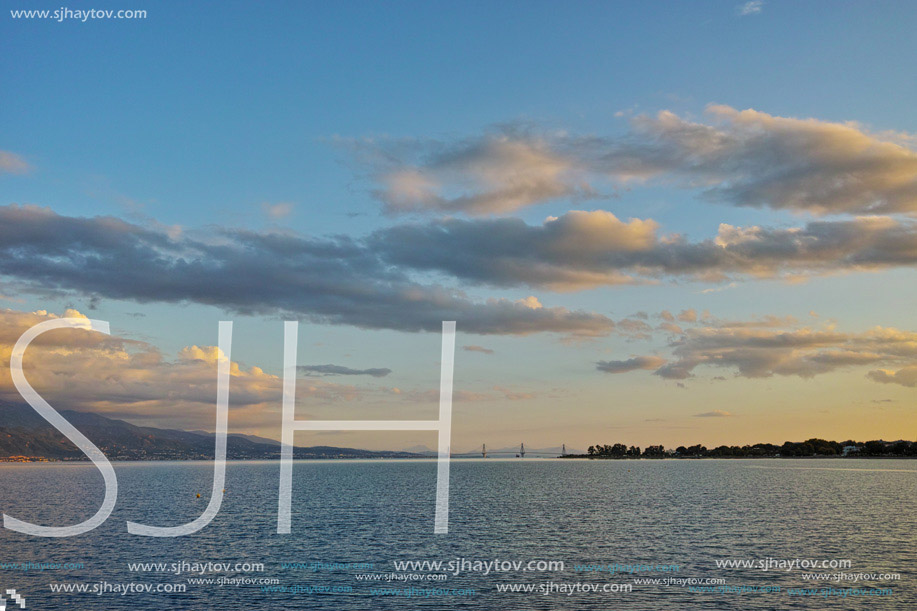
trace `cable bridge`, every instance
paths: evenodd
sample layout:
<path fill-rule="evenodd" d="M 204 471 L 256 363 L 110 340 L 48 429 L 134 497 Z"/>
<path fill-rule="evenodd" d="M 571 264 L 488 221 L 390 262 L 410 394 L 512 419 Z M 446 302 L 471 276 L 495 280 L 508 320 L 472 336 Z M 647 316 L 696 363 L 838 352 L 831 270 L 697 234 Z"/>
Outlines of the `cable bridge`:
<path fill-rule="evenodd" d="M 519 450 L 502 450 L 490 451 L 486 449 L 486 444 L 482 444 L 481 450 L 477 452 L 455 453 L 450 454 L 453 458 L 472 457 L 480 457 L 485 459 L 489 456 L 508 457 L 513 457 L 523 459 L 527 456 L 540 458 L 547 457 L 554 458 L 558 456 L 557 452 L 550 452 L 538 450 L 528 452 L 525 448 L 524 443 L 520 443 Z M 565 444 L 562 444 L 562 448 L 560 456 L 566 456 L 566 451 Z"/>

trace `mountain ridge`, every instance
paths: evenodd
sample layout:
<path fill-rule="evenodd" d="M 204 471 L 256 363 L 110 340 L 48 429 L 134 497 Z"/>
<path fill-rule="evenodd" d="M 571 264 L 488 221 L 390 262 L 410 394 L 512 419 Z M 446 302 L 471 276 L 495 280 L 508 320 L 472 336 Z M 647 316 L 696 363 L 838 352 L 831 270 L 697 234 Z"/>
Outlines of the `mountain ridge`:
<path fill-rule="evenodd" d="M 214 433 L 138 426 L 127 422 L 93 413 L 59 409 L 59 413 L 95 444 L 111 460 L 161 460 L 214 459 Z M 89 460 L 86 456 L 62 434 L 48 423 L 30 405 L 0 400 L 0 460 Z M 227 459 L 279 459 L 280 443 L 276 441 L 243 434 L 228 434 L 227 439 Z M 355 458 L 418 458 L 421 454 L 399 451 L 376 451 L 328 446 L 294 447 L 293 457 L 298 459 Z"/>

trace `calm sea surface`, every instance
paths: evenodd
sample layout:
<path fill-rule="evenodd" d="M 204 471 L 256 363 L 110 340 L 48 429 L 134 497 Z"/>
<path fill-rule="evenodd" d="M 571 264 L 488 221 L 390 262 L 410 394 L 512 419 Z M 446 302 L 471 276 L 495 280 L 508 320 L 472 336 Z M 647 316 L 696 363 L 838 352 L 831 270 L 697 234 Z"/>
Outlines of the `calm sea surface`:
<path fill-rule="evenodd" d="M 436 467 L 433 461 L 305 461 L 294 464 L 293 534 L 276 535 L 278 463 L 229 463 L 223 508 L 210 526 L 187 538 L 159 539 L 128 535 L 125 520 L 169 527 L 194 519 L 207 504 L 212 479 L 211 463 L 116 463 L 120 489 L 116 510 L 103 526 L 83 536 L 61 539 L 29 537 L 0 529 L 0 589 L 14 588 L 27 596 L 27 609 L 308 609 L 327 610 L 436 609 L 503 610 L 560 609 L 581 610 L 846 609 L 917 610 L 917 460 L 731 460 L 665 461 L 489 460 L 452 461 L 450 534 L 432 535 Z M 47 525 L 76 524 L 94 513 L 102 497 L 102 478 L 91 464 L 41 465 L 0 465 L 0 510 L 16 518 Z M 453 561 L 461 569 L 461 560 L 478 561 L 564 562 L 564 570 L 473 570 L 396 569 L 393 561 Z M 849 568 L 802 569 L 718 568 L 716 560 L 767 560 L 851 560 Z M 49 584 L 77 584 L 113 588 L 127 584 L 186 585 L 185 593 L 51 593 Z M 901 575 L 899 580 L 815 581 L 802 579 L 804 573 Z M 176 565 L 208 562 L 233 565 L 201 574 L 172 570 Z M 4 568 L 2 563 L 74 563 L 80 567 Z M 694 584 L 634 584 L 637 578 L 692 580 Z M 165 563 L 164 571 L 131 571 L 128 563 Z M 712 591 L 691 591 L 707 579 L 723 579 L 727 587 L 707 585 Z M 535 586 L 532 592 L 499 592 L 500 586 Z M 263 571 L 235 569 L 236 563 L 263 564 Z M 393 575 L 420 575 L 413 581 L 387 581 Z M 607 586 L 632 585 L 632 591 L 600 591 Z M 794 588 L 810 588 L 817 595 L 790 595 Z M 449 574 L 445 581 L 424 579 L 431 574 Z M 882 590 L 883 595 L 862 596 L 866 590 Z M 189 583 L 188 579 L 213 579 L 212 583 Z M 770 586 L 771 593 L 750 590 Z"/>

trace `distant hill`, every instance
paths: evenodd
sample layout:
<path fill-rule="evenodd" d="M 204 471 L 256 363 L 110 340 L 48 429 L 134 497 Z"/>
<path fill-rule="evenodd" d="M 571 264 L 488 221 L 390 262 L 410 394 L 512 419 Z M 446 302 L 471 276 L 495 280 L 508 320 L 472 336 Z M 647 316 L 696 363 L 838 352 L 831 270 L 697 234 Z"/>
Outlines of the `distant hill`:
<path fill-rule="evenodd" d="M 110 460 L 165 460 L 212 459 L 214 452 L 214 434 L 200 431 L 193 432 L 137 426 L 124 421 L 89 413 L 70 410 L 58 410 L 62 415 L 103 451 Z M 84 460 L 86 456 L 67 439 L 26 404 L 0 401 L 0 460 L 16 457 L 40 458 L 54 460 Z M 227 459 L 279 459 L 279 443 L 273 440 L 245 435 L 230 434 L 227 438 Z M 417 458 L 417 453 L 376 451 L 326 446 L 294 447 L 294 458 Z"/>
<path fill-rule="evenodd" d="M 436 455 L 437 451 L 432 449 L 425 445 L 416 445 L 404 449 L 403 451 L 406 452 L 423 455 Z"/>

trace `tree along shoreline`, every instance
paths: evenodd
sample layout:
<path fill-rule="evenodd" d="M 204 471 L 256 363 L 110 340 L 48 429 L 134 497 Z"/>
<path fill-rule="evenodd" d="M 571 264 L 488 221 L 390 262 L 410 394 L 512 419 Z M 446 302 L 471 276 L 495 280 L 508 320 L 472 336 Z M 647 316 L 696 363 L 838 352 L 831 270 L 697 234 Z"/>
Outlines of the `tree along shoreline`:
<path fill-rule="evenodd" d="M 909 455 L 893 455 L 889 454 L 873 456 L 867 455 L 827 455 L 793 456 L 770 455 L 766 456 L 740 456 L 728 455 L 716 456 L 712 455 L 706 456 L 680 456 L 673 453 L 660 456 L 606 456 L 582 454 L 569 454 L 556 457 L 564 459 L 609 460 L 697 460 L 724 459 L 757 459 L 766 460 L 809 459 L 911 459 L 917 459 L 917 456 Z"/>
<path fill-rule="evenodd" d="M 667 449 L 660 445 L 652 445 L 642 449 L 637 446 L 630 446 L 620 443 L 589 446 L 587 454 L 578 454 L 566 455 L 561 458 L 614 459 L 639 459 L 646 458 L 661 459 L 670 458 L 689 459 L 712 458 L 917 458 L 917 443 L 902 440 L 889 442 L 881 440 L 859 442 L 851 440 L 839 442 L 813 438 L 802 442 L 786 442 L 781 445 L 763 443 L 741 446 L 730 446 L 722 445 L 711 449 L 699 444 L 692 446 L 680 446 L 674 449 Z"/>

